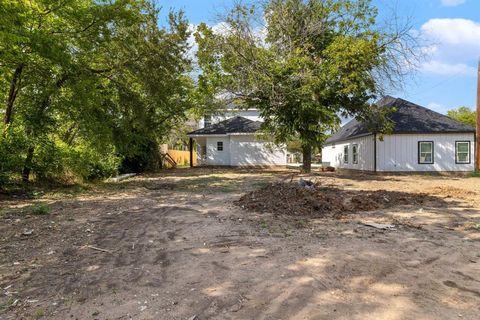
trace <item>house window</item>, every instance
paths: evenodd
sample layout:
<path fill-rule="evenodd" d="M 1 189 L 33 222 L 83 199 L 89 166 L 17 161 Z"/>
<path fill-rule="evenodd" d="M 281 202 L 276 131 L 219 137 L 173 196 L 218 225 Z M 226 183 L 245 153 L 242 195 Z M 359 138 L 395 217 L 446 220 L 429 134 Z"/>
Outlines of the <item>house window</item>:
<path fill-rule="evenodd" d="M 217 144 L 217 151 L 223 151 L 223 141 L 218 141 Z"/>
<path fill-rule="evenodd" d="M 434 162 L 434 146 L 433 141 L 419 141 L 418 144 L 418 163 L 421 164 L 433 164 Z"/>
<path fill-rule="evenodd" d="M 358 145 L 354 144 L 352 147 L 352 160 L 353 164 L 358 164 Z"/>
<path fill-rule="evenodd" d="M 212 117 L 211 115 L 205 115 L 204 118 L 204 127 L 207 127 L 211 125 Z"/>
<path fill-rule="evenodd" d="M 456 141 L 455 144 L 455 160 L 457 164 L 469 164 L 470 162 L 470 141 Z"/>
<path fill-rule="evenodd" d="M 349 160 L 349 148 L 347 144 L 345 147 L 344 145 L 343 161 L 346 164 L 348 164 Z"/>

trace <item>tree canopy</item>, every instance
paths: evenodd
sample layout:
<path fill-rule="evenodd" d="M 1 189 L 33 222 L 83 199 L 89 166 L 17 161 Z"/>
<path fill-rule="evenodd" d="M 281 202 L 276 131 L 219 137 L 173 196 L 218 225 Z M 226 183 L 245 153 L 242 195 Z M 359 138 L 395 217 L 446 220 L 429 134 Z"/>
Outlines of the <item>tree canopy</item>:
<path fill-rule="evenodd" d="M 311 147 L 321 145 L 329 132 L 338 128 L 342 116 L 353 116 L 365 118 L 378 113 L 371 110 L 372 102 L 382 93 L 386 86 L 394 84 L 405 74 L 407 57 L 412 53 L 408 44 L 410 36 L 409 30 L 391 30 L 379 27 L 376 20 L 377 10 L 368 0 L 271 0 L 258 7 L 238 4 L 223 18 L 222 27 L 215 30 L 204 24 L 200 25 L 195 35 L 199 48 L 197 56 L 202 72 L 199 78 L 199 89 L 211 100 L 228 98 L 240 106 L 256 107 L 264 119 L 264 130 L 272 134 L 276 142 L 282 143 L 297 137 L 302 143 L 304 154 L 304 170 L 310 171 Z"/>
<path fill-rule="evenodd" d="M 473 127 L 477 126 L 476 125 L 476 111 L 473 110 L 468 107 L 464 106 L 461 106 L 461 107 L 447 111 L 447 115 L 452 118 L 463 123 L 470 125 Z"/>
<path fill-rule="evenodd" d="M 0 182 L 13 174 L 22 173 L 24 181 L 29 181 L 32 171 L 37 178 L 78 177 L 93 179 L 114 174 L 118 169 L 140 171 L 155 168 L 158 164 L 158 144 L 165 141 L 172 127 L 184 120 L 186 111 L 191 108 L 192 79 L 189 75 L 191 68 L 188 39 L 190 35 L 187 22 L 182 12 L 170 12 L 167 27 L 158 27 L 159 11 L 150 1 L 126 0 L 113 1 L 81 0 L 0 0 L 0 93 L 3 103 L 0 128 Z"/>

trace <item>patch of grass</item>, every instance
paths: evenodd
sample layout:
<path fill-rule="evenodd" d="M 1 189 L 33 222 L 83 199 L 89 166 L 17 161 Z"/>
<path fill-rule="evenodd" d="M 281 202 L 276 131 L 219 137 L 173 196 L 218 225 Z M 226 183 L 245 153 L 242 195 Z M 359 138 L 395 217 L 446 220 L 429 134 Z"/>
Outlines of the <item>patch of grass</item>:
<path fill-rule="evenodd" d="M 480 171 L 474 171 L 470 173 L 469 176 L 469 177 L 473 177 L 480 178 Z"/>
<path fill-rule="evenodd" d="M 8 310 L 7 309 L 14 303 L 15 299 L 12 297 L 10 297 L 9 299 L 2 304 L 0 304 L 0 311 Z"/>
<path fill-rule="evenodd" d="M 35 319 L 40 319 L 45 316 L 45 311 L 42 309 L 38 309 L 34 312 L 33 317 Z"/>
<path fill-rule="evenodd" d="M 36 215 L 47 215 L 49 214 L 51 209 L 48 205 L 42 204 L 38 204 L 31 206 L 30 209 L 31 214 Z"/>
<path fill-rule="evenodd" d="M 234 192 L 238 190 L 236 187 L 230 186 L 220 186 L 218 190 L 223 193 L 227 193 Z"/>
<path fill-rule="evenodd" d="M 271 182 L 265 181 L 256 181 L 252 183 L 252 187 L 254 187 L 260 189 L 265 187 L 271 184 Z"/>
<path fill-rule="evenodd" d="M 264 220 L 263 219 L 260 223 L 260 227 L 264 229 L 267 229 L 268 227 L 268 225 L 266 221 Z"/>

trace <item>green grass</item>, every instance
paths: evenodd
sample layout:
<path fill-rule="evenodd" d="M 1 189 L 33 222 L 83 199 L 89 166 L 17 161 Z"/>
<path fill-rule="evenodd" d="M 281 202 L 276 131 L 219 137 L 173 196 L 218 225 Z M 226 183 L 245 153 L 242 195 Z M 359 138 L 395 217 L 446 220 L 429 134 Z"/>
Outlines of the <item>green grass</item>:
<path fill-rule="evenodd" d="M 33 315 L 33 318 L 36 319 L 40 319 L 44 317 L 45 315 L 45 311 L 42 309 L 37 309 Z"/>
<path fill-rule="evenodd" d="M 252 187 L 254 187 L 260 189 L 270 185 L 271 183 L 272 182 L 264 181 L 256 181 L 252 183 Z"/>
<path fill-rule="evenodd" d="M 22 208 L 8 208 L 0 209 L 0 216 L 7 214 L 20 215 L 31 215 L 42 216 L 50 214 L 51 210 L 50 206 L 46 204 L 36 204 Z"/>
<path fill-rule="evenodd" d="M 238 191 L 238 188 L 237 187 L 229 186 L 220 186 L 218 190 L 220 192 L 225 193 L 229 193 Z"/>
<path fill-rule="evenodd" d="M 470 177 L 478 177 L 476 178 L 480 177 L 480 171 L 474 171 L 470 173 L 469 176 Z"/>
<path fill-rule="evenodd" d="M 50 213 L 51 209 L 48 205 L 42 204 L 35 204 L 37 205 L 32 205 L 30 208 L 29 206 L 31 214 L 36 215 L 47 215 Z"/>

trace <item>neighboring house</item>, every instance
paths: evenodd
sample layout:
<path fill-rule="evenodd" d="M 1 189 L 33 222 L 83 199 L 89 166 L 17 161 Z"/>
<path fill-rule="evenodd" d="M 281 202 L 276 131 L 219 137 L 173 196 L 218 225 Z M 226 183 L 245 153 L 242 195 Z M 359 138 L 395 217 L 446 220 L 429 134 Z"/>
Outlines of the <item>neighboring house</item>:
<path fill-rule="evenodd" d="M 327 140 L 322 151 L 322 162 L 327 163 L 336 168 L 372 171 L 395 172 L 474 171 L 475 128 L 457 121 L 439 113 L 399 98 L 393 98 L 388 96 L 377 102 L 380 107 L 395 107 L 396 110 L 388 116 L 394 125 L 392 134 L 384 135 L 382 141 L 379 136 L 368 131 L 364 124 L 356 120 L 349 122 Z"/>
<path fill-rule="evenodd" d="M 204 127 L 187 134 L 197 145 L 197 153 L 199 165 L 226 166 L 285 166 L 287 154 L 286 146 L 278 146 L 262 138 L 262 135 L 257 133 L 260 129 L 262 122 L 257 110 L 253 109 L 245 110 L 234 110 L 230 108 L 219 116 L 207 117 L 199 124 Z"/>

